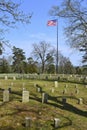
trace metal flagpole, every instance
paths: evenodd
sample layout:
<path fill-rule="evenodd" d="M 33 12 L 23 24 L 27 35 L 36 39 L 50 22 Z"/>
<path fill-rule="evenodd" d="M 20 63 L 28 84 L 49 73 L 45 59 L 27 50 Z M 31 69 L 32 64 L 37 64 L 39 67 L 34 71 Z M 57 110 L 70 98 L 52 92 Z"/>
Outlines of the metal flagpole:
<path fill-rule="evenodd" d="M 57 50 L 56 55 L 56 62 L 55 73 L 58 74 L 58 19 L 53 19 L 55 20 L 49 20 L 47 24 L 49 26 L 57 26 L 57 49 L 56 52 Z"/>
<path fill-rule="evenodd" d="M 57 48 L 56 52 L 57 50 L 56 61 L 56 74 L 58 74 L 58 18 L 57 20 Z"/>

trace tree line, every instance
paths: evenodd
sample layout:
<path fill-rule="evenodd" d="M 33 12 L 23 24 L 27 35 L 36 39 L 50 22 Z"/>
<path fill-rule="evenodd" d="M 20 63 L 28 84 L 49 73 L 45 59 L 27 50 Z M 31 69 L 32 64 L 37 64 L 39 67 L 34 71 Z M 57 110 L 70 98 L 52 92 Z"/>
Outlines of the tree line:
<path fill-rule="evenodd" d="M 45 41 L 42 41 L 38 43 L 34 43 L 32 46 L 32 49 L 31 56 L 27 58 L 24 51 L 23 50 L 23 49 L 15 47 L 15 45 L 12 49 L 12 55 L 6 59 L 7 58 L 3 57 L 0 59 L 0 73 L 26 73 L 26 74 L 30 73 L 30 74 L 34 73 L 41 74 L 39 73 L 55 74 L 56 72 L 56 49 L 50 44 Z M 85 69 L 81 67 L 77 67 L 73 66 L 73 65 L 70 60 L 70 59 L 62 55 L 61 52 L 58 52 L 58 73 L 63 74 L 84 74 L 86 73 Z"/>

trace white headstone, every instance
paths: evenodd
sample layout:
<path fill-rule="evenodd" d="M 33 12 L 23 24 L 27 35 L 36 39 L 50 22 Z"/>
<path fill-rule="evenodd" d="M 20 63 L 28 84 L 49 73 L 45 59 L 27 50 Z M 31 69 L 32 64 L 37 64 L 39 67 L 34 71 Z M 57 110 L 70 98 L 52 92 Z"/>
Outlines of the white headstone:
<path fill-rule="evenodd" d="M 5 76 L 5 80 L 9 79 L 7 78 L 9 77 Z"/>
<path fill-rule="evenodd" d="M 29 91 L 24 90 L 22 93 L 22 102 L 29 102 Z"/>
<path fill-rule="evenodd" d="M 54 88 L 53 89 L 52 87 L 51 92 L 54 93 Z"/>
<path fill-rule="evenodd" d="M 78 104 L 83 104 L 83 100 L 84 99 L 80 98 L 79 97 Z"/>
<path fill-rule="evenodd" d="M 13 80 L 16 80 L 16 78 L 17 77 L 13 76 Z"/>
<path fill-rule="evenodd" d="M 58 87 L 58 83 L 59 82 L 55 81 L 55 87 Z"/>
<path fill-rule="evenodd" d="M 48 95 L 46 93 L 42 93 L 42 103 L 47 103 L 48 99 Z"/>
<path fill-rule="evenodd" d="M 9 100 L 9 91 L 8 90 L 4 90 L 3 93 L 3 102 L 8 102 Z"/>
<path fill-rule="evenodd" d="M 54 127 L 57 128 L 58 128 L 60 123 L 60 119 L 58 118 L 54 118 Z"/>

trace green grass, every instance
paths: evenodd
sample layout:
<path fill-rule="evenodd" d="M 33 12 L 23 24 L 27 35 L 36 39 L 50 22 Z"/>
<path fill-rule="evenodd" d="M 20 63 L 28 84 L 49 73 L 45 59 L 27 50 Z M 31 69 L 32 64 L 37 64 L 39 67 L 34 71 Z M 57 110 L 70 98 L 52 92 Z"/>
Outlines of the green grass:
<path fill-rule="evenodd" d="M 54 84 L 54 81 L 34 80 L 10 80 L 12 79 L 6 80 L 2 79 L 1 81 L 0 79 L 0 130 L 27 130 L 25 129 L 34 130 L 55 130 L 54 125 L 54 118 L 59 118 L 60 120 L 60 122 L 58 130 L 87 130 L 87 88 L 84 87 L 84 84 L 77 84 L 77 87 L 79 91 L 78 94 L 74 91 L 76 91 L 76 84 L 74 83 L 70 83 L 60 82 L 58 83 L 58 87 L 56 88 Z M 35 84 L 37 84 L 42 88 L 42 92 L 46 92 L 48 95 L 48 103 L 42 103 L 41 100 L 42 97 L 40 92 L 37 92 L 37 90 L 35 86 Z M 7 89 L 10 87 L 12 91 L 10 94 L 10 101 L 6 103 L 3 103 L 3 89 Z M 22 89 L 25 88 L 28 90 L 30 95 L 30 98 L 28 103 L 22 103 Z M 25 117 L 27 117 L 27 116 L 31 117 L 31 127 L 29 128 L 25 128 Z M 80 105 L 79 103 L 78 105 L 78 99 L 81 98 L 82 98 L 84 102 Z M 66 99 L 66 104 L 63 104 L 62 99 L 64 96 Z M 52 88 L 54 88 L 54 93 L 52 93 Z M 65 89 L 67 90 L 64 94 L 63 91 Z M 65 86 L 67 83 L 67 89 Z"/>

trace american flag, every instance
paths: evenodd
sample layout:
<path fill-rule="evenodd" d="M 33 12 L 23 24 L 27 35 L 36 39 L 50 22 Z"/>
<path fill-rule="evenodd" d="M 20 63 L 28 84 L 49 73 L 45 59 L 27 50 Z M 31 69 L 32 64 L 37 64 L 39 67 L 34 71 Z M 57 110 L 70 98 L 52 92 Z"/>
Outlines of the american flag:
<path fill-rule="evenodd" d="M 50 20 L 47 22 L 47 26 L 56 26 L 57 24 L 57 20 L 56 19 L 54 20 Z"/>

